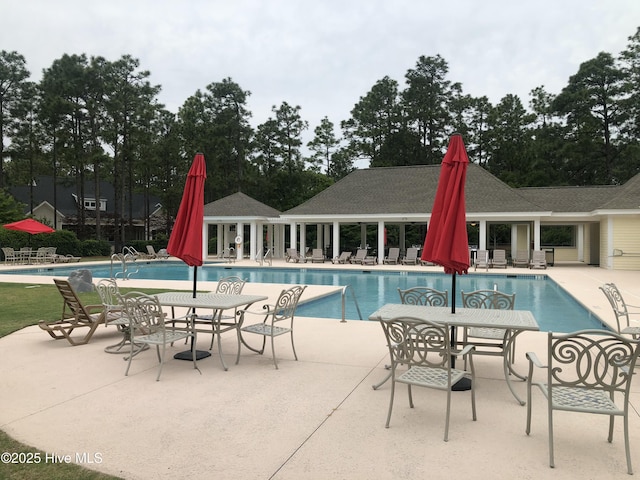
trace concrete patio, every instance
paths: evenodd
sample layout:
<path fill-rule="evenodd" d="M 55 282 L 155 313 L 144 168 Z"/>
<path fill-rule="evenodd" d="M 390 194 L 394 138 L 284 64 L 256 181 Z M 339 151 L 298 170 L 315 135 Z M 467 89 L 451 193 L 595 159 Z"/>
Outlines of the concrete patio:
<path fill-rule="evenodd" d="M 390 392 L 388 383 L 376 392 L 370 387 L 386 374 L 387 351 L 380 326 L 375 322 L 298 318 L 296 322 L 296 345 L 299 361 L 294 361 L 288 339 L 280 338 L 276 345 L 280 369 L 274 370 L 269 347 L 263 357 L 244 349 L 239 364 L 235 365 L 235 341 L 232 334 L 223 335 L 223 349 L 229 370 L 223 372 L 215 345 L 212 356 L 199 362 L 200 374 L 187 362 L 168 359 L 158 383 L 155 352 L 145 352 L 134 359 L 129 376 L 125 378 L 123 356 L 103 353 L 104 347 L 117 341 L 120 334 L 113 328 L 100 328 L 89 344 L 72 348 L 65 340 L 55 341 L 35 325 L 0 339 L 1 391 L 0 428 L 18 440 L 52 454 L 81 460 L 87 467 L 129 479 L 166 478 L 221 479 L 402 479 L 466 477 L 476 479 L 524 479 L 627 478 L 622 423 L 617 421 L 612 445 L 607 442 L 608 418 L 589 415 L 555 414 L 556 469 L 548 467 L 546 399 L 534 391 L 532 435 L 525 435 L 526 407 L 519 406 L 506 387 L 499 359 L 484 357 L 476 358 L 478 421 L 471 421 L 470 392 L 457 392 L 453 395 L 449 443 L 443 441 L 445 393 L 414 388 L 415 409 L 409 409 L 405 389 L 398 389 L 390 429 L 384 428 Z M 613 321 L 613 314 L 598 286 L 611 280 L 619 286 L 629 303 L 640 304 L 639 272 L 612 271 L 589 266 L 557 266 L 544 270 L 605 322 Z M 633 386 L 630 442 L 634 467 L 640 473 L 640 382 Z M 545 352 L 546 333 L 526 333 L 519 337 L 516 370 L 525 370 L 524 351 Z M 190 282 L 128 281 L 126 286 L 190 289 Z M 275 299 L 282 285 L 246 284 L 245 293 L 264 293 Z M 10 279 L 29 286 L 51 282 L 51 278 L 19 276 Z M 325 295 L 329 287 L 309 287 L 304 296 Z M 209 349 L 210 335 L 199 336 L 199 349 Z M 378 266 L 369 268 L 423 270 L 427 267 Z M 515 381 L 516 390 L 525 397 L 525 383 Z M 507 268 L 506 274 L 529 272 L 525 269 Z M 306 267 L 337 268 L 329 263 Z M 170 355 L 185 348 L 176 344 Z M 361 270 L 362 266 L 345 266 Z"/>

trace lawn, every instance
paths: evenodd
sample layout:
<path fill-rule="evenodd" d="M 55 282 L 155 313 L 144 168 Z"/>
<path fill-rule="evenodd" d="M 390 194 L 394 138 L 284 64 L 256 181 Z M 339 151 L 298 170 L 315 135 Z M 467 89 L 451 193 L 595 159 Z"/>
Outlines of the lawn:
<path fill-rule="evenodd" d="M 0 283 L 0 305 L 2 305 L 2 316 L 0 320 L 0 337 L 4 336 L 28 326 L 36 324 L 40 320 L 54 320 L 60 318 L 62 311 L 62 298 L 54 285 L 35 285 L 4 283 Z M 0 470 L 0 479 L 61 480 L 77 479 L 82 480 L 102 480 L 119 478 L 92 471 L 74 464 L 55 463 L 44 463 L 45 453 L 16 441 L 0 430 L 0 452 L 10 452 L 18 463 L 6 463 L 3 455 Z M 77 294 L 85 304 L 101 304 L 97 292 Z M 34 463 L 19 462 L 26 459 L 31 459 Z M 142 290 L 146 293 L 153 293 L 153 290 Z M 122 289 L 123 293 L 129 289 Z"/>

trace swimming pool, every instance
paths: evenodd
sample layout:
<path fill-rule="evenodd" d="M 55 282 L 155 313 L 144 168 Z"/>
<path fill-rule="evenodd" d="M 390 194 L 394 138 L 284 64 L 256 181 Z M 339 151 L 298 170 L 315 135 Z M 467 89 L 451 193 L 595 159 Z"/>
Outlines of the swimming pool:
<path fill-rule="evenodd" d="M 216 281 L 225 276 L 236 275 L 254 283 L 300 284 L 342 286 L 349 285 L 355 295 L 363 319 L 367 319 L 369 315 L 386 303 L 399 303 L 397 288 L 404 289 L 416 286 L 427 286 L 441 290 L 451 290 L 451 276 L 443 273 L 425 272 L 401 272 L 366 270 L 360 271 L 332 269 L 257 267 L 244 267 L 216 264 L 206 264 L 197 270 L 198 281 Z M 474 274 L 457 276 L 456 305 L 460 306 L 460 291 L 495 288 L 508 293 L 516 293 L 516 309 L 531 310 L 543 331 L 569 332 L 589 328 L 606 328 L 598 318 L 582 306 L 552 279 L 543 274 L 495 275 Z M 138 273 L 132 273 L 131 278 L 166 280 L 193 280 L 193 269 L 180 262 L 138 262 L 134 267 Z M 342 297 L 338 294 L 300 305 L 297 314 L 303 316 L 326 318 L 342 318 Z M 37 269 L 4 271 L 0 274 L 26 274 L 64 277 L 80 267 L 76 266 L 61 268 L 42 267 Z M 81 265 L 91 271 L 94 278 L 108 278 L 112 274 L 110 265 L 99 266 Z M 359 315 L 351 294 L 347 290 L 345 315 L 347 319 L 358 319 Z"/>

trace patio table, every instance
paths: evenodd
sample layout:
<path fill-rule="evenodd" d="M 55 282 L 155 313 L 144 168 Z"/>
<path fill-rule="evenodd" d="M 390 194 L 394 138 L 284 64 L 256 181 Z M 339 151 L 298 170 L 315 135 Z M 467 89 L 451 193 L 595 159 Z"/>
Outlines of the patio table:
<path fill-rule="evenodd" d="M 506 335 L 507 341 L 503 348 L 506 352 L 510 352 L 515 343 L 517 335 L 524 331 L 539 331 L 539 327 L 531 311 L 520 310 L 479 309 L 471 308 L 457 308 L 453 314 L 450 307 L 438 307 L 403 304 L 386 304 L 369 316 L 369 320 L 377 320 L 382 319 L 387 320 L 398 317 L 412 317 L 440 323 L 445 323 L 452 327 L 471 327 L 494 328 L 509 330 L 510 334 Z M 515 392 L 510 380 L 511 374 L 517 376 L 521 379 L 526 380 L 526 378 L 516 373 L 512 367 L 511 357 L 507 354 L 503 356 L 503 366 L 506 382 L 512 394 L 521 405 L 526 405 Z"/>
<path fill-rule="evenodd" d="M 209 309 L 213 311 L 213 334 L 217 336 L 219 357 L 224 370 L 228 370 L 223 357 L 220 334 L 220 324 L 223 310 L 232 309 L 243 306 L 249 306 L 256 302 L 267 300 L 267 296 L 259 295 L 204 293 L 197 293 L 195 298 L 191 292 L 164 292 L 156 295 L 160 304 L 164 306 L 171 306 L 173 312 L 175 307 L 184 307 L 192 310 L 199 309 Z M 237 333 L 239 341 L 242 340 L 240 331 L 238 329 Z M 175 312 L 173 316 L 175 319 Z"/>

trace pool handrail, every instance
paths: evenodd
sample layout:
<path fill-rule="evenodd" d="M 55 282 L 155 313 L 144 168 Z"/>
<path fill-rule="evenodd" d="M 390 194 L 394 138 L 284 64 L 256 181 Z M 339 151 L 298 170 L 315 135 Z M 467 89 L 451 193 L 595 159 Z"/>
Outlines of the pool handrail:
<path fill-rule="evenodd" d="M 360 320 L 363 320 L 362 314 L 358 303 L 356 298 L 354 288 L 350 285 L 346 285 L 342 287 L 341 299 L 342 303 L 342 314 L 341 323 L 346 322 L 345 313 L 345 306 L 346 292 L 348 289 L 351 291 L 352 297 L 358 313 Z"/>

